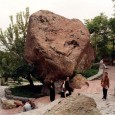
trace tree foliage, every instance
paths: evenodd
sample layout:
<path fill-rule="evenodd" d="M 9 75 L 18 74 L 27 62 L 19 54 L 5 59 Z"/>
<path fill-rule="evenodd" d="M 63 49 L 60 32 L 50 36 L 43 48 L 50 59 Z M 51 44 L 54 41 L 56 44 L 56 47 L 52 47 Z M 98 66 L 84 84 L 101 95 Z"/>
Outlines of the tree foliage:
<path fill-rule="evenodd" d="M 115 18 L 110 18 L 109 21 L 109 27 L 113 35 L 115 35 Z"/>
<path fill-rule="evenodd" d="M 95 18 L 90 20 L 86 20 L 86 25 L 89 30 L 89 31 L 91 35 L 91 42 L 93 45 L 96 51 L 97 56 L 100 58 L 104 57 L 109 55 L 108 42 L 109 44 L 110 36 L 109 38 L 110 34 L 110 30 L 108 24 L 109 24 L 109 20 L 102 12 L 100 15 L 95 17 Z"/>
<path fill-rule="evenodd" d="M 28 23 L 29 15 L 29 8 L 26 8 L 26 12 L 23 12 L 17 13 L 16 17 L 16 21 L 14 24 L 14 20 L 13 16 L 10 16 L 10 20 L 11 22 L 5 32 L 2 31 L 2 29 L 0 29 L 0 41 L 3 46 L 4 46 L 4 50 L 8 52 L 12 52 L 15 55 L 19 57 L 21 57 L 19 56 L 23 57 L 24 44 L 26 36 L 27 30 L 26 32 Z"/>
<path fill-rule="evenodd" d="M 26 37 L 27 32 L 27 28 L 29 17 L 29 8 L 26 8 L 26 11 L 24 12 L 17 13 L 15 18 L 12 16 L 10 16 L 10 20 L 11 22 L 5 31 L 2 31 L 2 29 L 0 29 L 0 43 L 2 46 L 0 53 L 0 61 L 1 59 L 0 66 L 0 72 L 2 76 L 7 78 L 8 77 L 13 77 L 15 79 L 17 78 L 21 76 L 27 79 L 32 77 L 28 74 L 28 76 L 26 71 L 24 72 L 26 73 L 22 72 L 23 74 L 20 74 L 21 70 L 20 72 L 15 72 L 19 69 L 18 68 L 24 67 L 22 66 L 27 66 L 26 68 L 27 68 L 28 66 L 29 65 L 25 62 L 24 57 L 24 45 Z M 30 71 L 30 69 L 26 70 L 28 71 Z M 15 78 L 14 77 L 14 72 L 15 74 Z M 26 76 L 28 77 L 25 77 Z M 32 85 L 32 82 L 31 83 Z"/>

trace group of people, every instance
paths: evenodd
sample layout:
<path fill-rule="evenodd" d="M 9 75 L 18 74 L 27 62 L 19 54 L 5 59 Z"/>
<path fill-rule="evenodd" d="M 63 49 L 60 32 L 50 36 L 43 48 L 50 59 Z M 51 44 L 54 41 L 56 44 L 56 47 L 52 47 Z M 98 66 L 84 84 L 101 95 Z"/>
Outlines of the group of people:
<path fill-rule="evenodd" d="M 73 90 L 70 85 L 69 80 L 70 80 L 68 76 L 66 79 L 66 80 L 63 81 L 61 88 L 61 92 L 59 93 L 61 93 L 61 97 L 66 97 L 70 95 L 71 95 L 71 93 Z"/>
<path fill-rule="evenodd" d="M 71 95 L 71 93 L 73 90 L 70 85 L 70 80 L 68 76 L 66 79 L 67 80 L 64 80 L 61 86 L 61 90 L 60 93 L 61 97 L 66 97 L 70 95 Z M 55 85 L 52 79 L 50 82 L 49 88 L 50 90 L 50 100 L 51 102 L 55 100 Z"/>
<path fill-rule="evenodd" d="M 62 98 L 63 96 L 63 98 L 68 96 L 72 94 L 70 93 L 74 90 L 70 87 L 69 78 L 68 76 L 66 79 L 67 80 L 64 80 L 61 86 L 61 89 L 60 94 Z M 107 99 L 107 93 L 109 86 L 110 82 L 109 84 L 109 79 L 107 71 L 106 73 L 105 71 L 101 80 L 101 85 L 103 89 L 103 95 L 102 99 L 105 100 Z M 50 90 L 50 100 L 51 102 L 55 100 L 55 86 L 53 80 L 52 81 L 51 79 L 49 88 Z"/>
<path fill-rule="evenodd" d="M 61 89 L 60 94 L 62 98 L 64 98 L 70 95 L 71 95 L 71 94 L 73 90 L 70 85 L 70 80 L 68 76 L 66 79 L 67 80 L 64 80 L 61 86 Z M 102 99 L 106 100 L 107 98 L 107 93 L 109 86 L 109 82 L 108 73 L 106 72 L 105 71 L 101 80 L 101 85 L 103 89 L 103 95 Z M 36 108 L 36 106 L 34 102 L 32 101 L 34 100 L 27 100 L 29 101 L 24 102 L 26 101 L 23 102 L 24 107 L 23 105 L 23 111 L 28 111 Z M 52 79 L 50 82 L 49 88 L 50 92 L 50 100 L 51 102 L 55 100 L 55 85 Z"/>

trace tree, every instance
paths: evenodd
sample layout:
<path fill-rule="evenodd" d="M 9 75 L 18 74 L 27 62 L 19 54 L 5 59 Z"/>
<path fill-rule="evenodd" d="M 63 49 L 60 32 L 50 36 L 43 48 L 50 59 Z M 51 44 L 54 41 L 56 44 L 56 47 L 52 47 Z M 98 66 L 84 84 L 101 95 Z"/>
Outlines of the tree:
<path fill-rule="evenodd" d="M 95 17 L 95 18 L 90 20 L 86 20 L 86 23 L 85 21 L 87 28 L 88 28 L 91 35 L 91 42 L 93 45 L 95 49 L 97 56 L 97 57 L 101 58 L 107 56 L 108 56 L 109 50 L 107 46 L 109 41 L 109 36 L 108 38 L 109 34 L 108 21 L 107 15 L 106 17 L 102 12 L 100 15 Z"/>
<path fill-rule="evenodd" d="M 111 31 L 110 30 L 111 34 L 110 35 L 112 43 L 112 51 L 111 56 L 112 60 L 112 64 L 113 66 L 113 62 L 115 57 L 115 47 L 114 49 L 115 45 L 114 47 L 115 43 L 115 18 L 110 18 L 109 23 L 109 27 Z"/>
<path fill-rule="evenodd" d="M 24 46 L 26 35 L 27 31 L 26 33 L 29 17 L 29 8 L 26 8 L 26 13 L 23 12 L 17 13 L 16 18 L 16 23 L 14 23 L 14 19 L 13 16 L 10 16 L 11 25 L 10 23 L 9 26 L 4 33 L 1 28 L 0 32 L 0 41 L 1 43 L 4 47 L 5 51 L 10 52 L 11 52 L 15 55 L 19 57 L 21 56 L 23 59 L 23 54 Z"/>
<path fill-rule="evenodd" d="M 28 66 L 28 65 L 24 59 L 24 54 L 23 56 L 24 50 L 24 45 L 26 37 L 27 31 L 28 22 L 29 18 L 29 8 L 26 8 L 26 11 L 24 12 L 17 13 L 16 17 L 10 16 L 10 20 L 11 22 L 6 30 L 3 32 L 1 28 L 0 31 L 0 44 L 3 46 L 0 53 L 0 59 L 2 60 L 1 63 L 0 67 L 2 76 L 8 78 L 6 77 L 10 77 L 9 76 L 14 78 L 14 76 L 11 75 L 14 75 L 15 71 L 17 71 L 17 69 L 24 66 Z M 30 83 L 30 85 L 33 85 L 32 79 L 31 79 L 30 75 L 23 74 L 22 77 L 27 78 Z M 15 76 L 15 78 L 16 80 L 16 77 L 20 77 L 21 76 L 17 74 L 17 76 Z M 16 18 L 16 22 L 15 20 Z"/>

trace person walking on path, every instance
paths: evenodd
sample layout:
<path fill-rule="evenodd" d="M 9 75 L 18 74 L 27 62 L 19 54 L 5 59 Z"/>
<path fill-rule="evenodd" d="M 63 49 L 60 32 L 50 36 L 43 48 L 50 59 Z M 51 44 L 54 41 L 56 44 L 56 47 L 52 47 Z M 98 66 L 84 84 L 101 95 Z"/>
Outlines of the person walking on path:
<path fill-rule="evenodd" d="M 107 93 L 109 86 L 110 83 L 109 82 L 108 73 L 106 72 L 104 72 L 104 75 L 102 79 L 101 80 L 101 85 L 103 88 L 103 98 L 102 99 L 106 100 L 107 98 Z"/>
<path fill-rule="evenodd" d="M 55 86 L 53 80 L 51 80 L 50 83 L 49 87 L 50 91 L 50 100 L 51 102 L 55 100 Z"/>

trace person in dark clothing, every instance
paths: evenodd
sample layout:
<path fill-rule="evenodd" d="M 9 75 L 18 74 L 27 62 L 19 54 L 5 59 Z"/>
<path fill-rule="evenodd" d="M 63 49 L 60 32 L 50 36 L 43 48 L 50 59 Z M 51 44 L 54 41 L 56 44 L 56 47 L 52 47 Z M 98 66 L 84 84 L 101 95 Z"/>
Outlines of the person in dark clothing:
<path fill-rule="evenodd" d="M 51 79 L 49 88 L 50 90 L 50 101 L 54 101 L 55 99 L 55 86 L 53 80 L 52 81 Z"/>
<path fill-rule="evenodd" d="M 71 94 L 72 90 L 73 91 L 71 87 L 70 86 L 69 81 L 69 77 L 67 77 L 65 83 L 65 88 L 69 93 L 70 96 Z"/>

